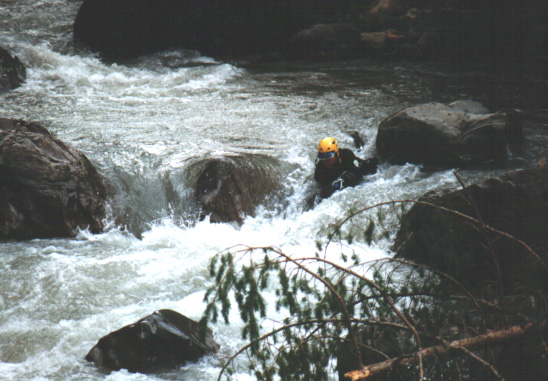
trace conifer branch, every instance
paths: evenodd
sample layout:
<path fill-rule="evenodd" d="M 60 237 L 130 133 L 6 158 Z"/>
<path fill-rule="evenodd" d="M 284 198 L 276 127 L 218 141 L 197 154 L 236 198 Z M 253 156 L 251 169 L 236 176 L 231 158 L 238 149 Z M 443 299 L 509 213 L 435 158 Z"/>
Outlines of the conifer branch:
<path fill-rule="evenodd" d="M 379 292 L 399 318 L 400 318 L 413 334 L 417 342 L 417 345 L 419 349 L 419 363 L 421 374 L 421 379 L 423 379 L 422 358 L 420 354 L 420 349 L 422 348 L 420 336 L 414 325 L 410 323 L 410 322 L 395 304 L 393 300 L 387 295 L 385 291 L 374 282 L 366 277 L 353 271 L 352 270 L 325 259 L 321 258 L 299 258 L 298 261 L 307 260 L 315 260 L 327 264 L 336 269 L 360 279 L 372 287 Z M 296 260 L 286 256 L 290 260 L 297 264 Z M 278 252 L 281 256 L 286 254 Z M 358 360 L 361 362 L 361 355 Z M 303 265 L 299 264 L 297 265 L 301 266 Z M 303 269 L 307 269 L 304 266 Z M 350 331 L 351 335 L 352 331 Z"/>
<path fill-rule="evenodd" d="M 333 318 L 331 319 L 316 319 L 304 321 L 299 321 L 281 326 L 251 341 L 239 349 L 235 354 L 231 355 L 221 369 L 218 376 L 217 380 L 220 381 L 223 374 L 234 359 L 257 344 L 264 341 L 282 331 L 305 325 L 314 324 L 326 324 L 324 323 L 338 324 L 350 322 L 353 323 L 358 323 L 366 325 L 371 325 L 386 326 L 403 330 L 409 330 L 406 326 L 388 322 L 384 322 L 376 320 L 350 319 L 337 319 Z"/>
<path fill-rule="evenodd" d="M 323 278 L 300 263 L 300 260 L 296 260 L 287 255 L 279 250 L 271 248 L 271 250 L 287 260 L 288 262 L 292 262 L 305 272 L 317 279 L 325 285 L 332 293 L 338 300 L 348 322 L 347 327 L 351 336 L 352 341 L 356 351 L 358 355 L 358 360 L 361 367 L 361 356 L 358 342 L 353 332 L 353 328 L 350 322 L 351 318 L 347 308 L 346 304 L 338 292 L 334 288 L 330 283 Z M 333 266 L 333 264 L 328 261 L 323 260 L 319 258 L 315 258 L 315 260 L 326 261 L 324 262 Z"/>
<path fill-rule="evenodd" d="M 271 379 L 276 373 L 283 379 L 289 376 L 324 379 L 328 362 L 341 343 L 345 343 L 341 350 L 347 351 L 351 342 L 357 361 L 353 364 L 358 370 L 347 373 L 346 377 L 356 380 L 377 375 L 399 366 L 415 366 L 410 371 L 420 373 L 420 379 L 424 378 L 423 357 L 463 353 L 489 369 L 495 377 L 501 377 L 496 368 L 472 350 L 484 347 L 489 348 L 527 335 L 545 327 L 546 320 L 536 325 L 515 326 L 505 330 L 489 331 L 483 334 L 489 326 L 486 322 L 486 310 L 501 312 L 501 301 L 479 300 L 457 280 L 445 273 L 432 267 L 393 257 L 364 262 L 353 256 L 353 265 L 337 264 L 318 254 L 312 257 L 291 257 L 275 247 L 254 247 L 238 245 L 220 253 L 212 262 L 210 273 L 216 277 L 217 288 L 211 287 L 203 300 L 210 300 L 203 321 L 215 321 L 216 305 L 221 305 L 224 317 L 230 308 L 229 293 L 234 293 L 242 319 L 246 324 L 242 335 L 250 341 L 226 361 L 219 374 L 219 380 L 236 357 L 244 352 L 256 360 L 252 364 L 257 379 Z M 426 201 L 399 200 L 379 203 L 351 213 L 334 227 L 335 234 L 329 234 L 325 250 L 336 236 L 341 237 L 341 226 L 357 215 L 373 208 L 401 206 L 402 211 L 407 203 L 425 205 L 461 218 L 483 232 L 488 240 L 494 237 L 489 232 L 518 243 L 533 255 L 548 275 L 548 268 L 542 259 L 524 242 L 511 235 L 486 225 L 482 220 Z M 453 322 L 469 328 L 475 336 L 450 342 L 431 334 L 428 325 L 440 318 L 437 314 L 445 307 L 448 300 L 463 300 L 474 305 L 479 314 Z M 259 315 L 265 317 L 265 301 L 260 293 L 272 285 L 271 274 L 277 275 L 279 283 L 274 289 L 279 297 L 276 308 L 288 308 L 290 316 L 269 332 L 261 335 Z M 402 347 L 398 353 L 412 353 L 391 359 L 377 348 L 371 348 L 359 340 L 360 326 L 382 326 L 393 329 L 379 331 L 381 335 L 390 334 L 381 340 L 398 340 Z M 363 367 L 360 349 L 371 350 L 386 357 L 386 361 Z M 443 279 L 456 286 L 458 295 L 448 295 L 440 286 Z M 404 273 L 405 285 L 391 275 L 401 267 L 412 271 Z M 264 251 L 264 260 L 257 260 L 253 253 L 258 250 Z M 422 348 L 421 337 L 432 346 L 432 339 L 438 345 Z M 392 337 L 394 329 L 407 332 Z M 429 283 L 424 276 L 425 273 L 434 276 Z M 455 363 L 457 375 L 461 375 L 459 364 Z M 302 362 L 309 355 L 311 362 Z M 383 272 L 391 263 L 394 267 Z M 347 262 L 347 257 L 341 253 L 343 260 Z M 376 330 L 363 332 L 376 334 Z M 370 270 L 374 270 L 373 275 L 368 275 Z"/>

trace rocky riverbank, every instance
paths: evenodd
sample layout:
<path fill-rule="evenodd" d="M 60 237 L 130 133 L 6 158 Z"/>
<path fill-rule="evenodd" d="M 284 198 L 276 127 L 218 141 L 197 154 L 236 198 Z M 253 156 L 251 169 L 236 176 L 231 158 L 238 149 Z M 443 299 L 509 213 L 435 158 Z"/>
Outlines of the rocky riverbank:
<path fill-rule="evenodd" d="M 74 22 L 74 36 L 107 59 L 122 59 L 141 55 L 153 51 L 176 47 L 196 50 L 215 57 L 253 57 L 263 59 L 307 59 L 318 60 L 354 57 L 484 61 L 504 65 L 516 65 L 526 57 L 535 60 L 547 58 L 547 11 L 543 2 L 532 0 L 520 1 L 500 0 L 495 5 L 490 1 L 447 0 L 435 2 L 387 0 L 368 1 L 298 0 L 273 0 L 257 2 L 246 0 L 216 0 L 205 3 L 194 0 L 164 0 L 160 1 L 140 0 L 129 3 L 122 0 L 85 0 Z"/>

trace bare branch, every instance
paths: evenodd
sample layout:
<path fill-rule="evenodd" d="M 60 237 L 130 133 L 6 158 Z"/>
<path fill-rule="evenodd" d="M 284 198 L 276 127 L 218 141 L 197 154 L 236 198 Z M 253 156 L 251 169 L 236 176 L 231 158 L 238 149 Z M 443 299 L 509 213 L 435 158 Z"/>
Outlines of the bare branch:
<path fill-rule="evenodd" d="M 420 358 L 435 355 L 444 355 L 456 350 L 463 351 L 463 348 L 468 351 L 479 347 L 490 347 L 511 341 L 539 331 L 545 327 L 547 321 L 542 321 L 540 324 L 530 323 L 524 326 L 514 326 L 507 329 L 494 331 L 481 335 L 475 337 L 458 340 L 448 343 L 423 349 L 413 354 L 388 360 L 380 363 L 369 365 L 353 371 L 346 373 L 345 376 L 353 381 L 361 380 L 370 377 L 381 374 L 395 367 L 410 365 L 417 362 Z"/>

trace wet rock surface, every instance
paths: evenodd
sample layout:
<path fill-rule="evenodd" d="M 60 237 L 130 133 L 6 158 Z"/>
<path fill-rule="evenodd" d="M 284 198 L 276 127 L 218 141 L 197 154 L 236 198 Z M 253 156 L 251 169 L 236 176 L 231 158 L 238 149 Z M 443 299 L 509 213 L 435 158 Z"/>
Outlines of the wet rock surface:
<path fill-rule="evenodd" d="M 233 222 L 242 223 L 245 216 L 254 214 L 258 206 L 271 201 L 274 205 L 276 200 L 268 200 L 269 197 L 275 199 L 282 187 L 282 170 L 278 161 L 272 158 L 261 155 L 246 155 L 242 156 L 231 156 L 220 158 L 206 159 L 196 164 L 199 169 L 199 174 L 196 181 L 194 193 L 198 204 L 202 206 L 205 215 L 209 215 L 212 222 Z"/>
<path fill-rule="evenodd" d="M 219 349 L 219 345 L 214 341 L 211 330 L 207 329 L 205 341 L 200 340 L 199 335 L 200 324 L 173 310 L 163 309 L 155 312 L 132 324 L 128 325 L 101 338 L 85 357 L 87 361 L 93 362 L 96 366 L 109 370 L 115 370 L 126 369 L 131 372 L 147 373 L 171 368 L 183 365 L 189 361 L 194 362 L 205 355 L 214 353 Z"/>
<path fill-rule="evenodd" d="M 4 48 L 0 46 L 0 94 L 10 91 L 20 86 L 26 80 L 26 69 L 22 62 L 14 55 Z"/>
<path fill-rule="evenodd" d="M 79 228 L 86 229 L 96 233 L 102 231 L 105 214 L 105 205 L 106 191 L 101 177 L 95 168 L 83 154 L 61 142 L 40 125 L 23 121 L 0 118 L 0 240 L 23 240 L 37 238 L 68 237 L 74 236 Z"/>
<path fill-rule="evenodd" d="M 393 164 L 403 164 L 407 163 L 422 164 L 436 168 L 467 167 L 479 166 L 485 164 L 504 165 L 508 155 L 509 145 L 519 145 L 523 139 L 522 130 L 516 115 L 504 112 L 490 113 L 481 104 L 471 101 L 457 101 L 447 105 L 440 103 L 428 103 L 408 108 L 386 118 L 379 126 L 376 143 L 377 154 L 383 159 Z"/>
<path fill-rule="evenodd" d="M 253 1 L 247 0 L 211 1 L 205 2 L 197 0 L 85 0 L 76 17 L 74 27 L 75 37 L 106 57 L 115 58 L 124 58 L 141 55 L 152 51 L 176 47 L 199 50 L 202 54 L 223 55 L 261 54 L 270 52 L 291 36 L 313 25 L 315 20 L 323 20 L 336 9 L 338 1 L 330 0 L 277 0 Z"/>

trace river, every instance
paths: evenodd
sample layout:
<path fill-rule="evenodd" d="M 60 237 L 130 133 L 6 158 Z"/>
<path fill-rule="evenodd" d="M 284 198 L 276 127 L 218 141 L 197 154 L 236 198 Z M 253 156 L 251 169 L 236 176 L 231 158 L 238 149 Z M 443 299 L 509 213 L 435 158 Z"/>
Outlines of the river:
<path fill-rule="evenodd" d="M 0 45 L 10 48 L 27 66 L 27 80 L 23 86 L 0 97 L 0 116 L 38 122 L 66 143 L 85 153 L 105 178 L 109 191 L 109 212 L 105 232 L 95 235 L 83 230 L 73 239 L 49 239 L 0 243 L 0 380 L 37 380 L 208 380 L 215 379 L 222 358 L 235 352 L 243 343 L 239 335 L 243 324 L 234 310 L 230 326 L 221 322 L 211 325 L 221 353 L 167 373 L 147 375 L 131 374 L 124 370 L 105 374 L 83 359 L 99 338 L 158 309 L 170 308 L 198 321 L 204 311 L 203 294 L 211 284 L 207 269 L 209 258 L 232 245 L 277 246 L 290 255 L 312 255 L 334 221 L 352 207 L 364 207 L 385 201 L 417 197 L 428 190 L 459 186 L 452 170 L 427 173 L 416 165 L 392 166 L 382 162 L 378 172 L 358 187 L 342 191 L 308 211 L 302 202 L 313 171 L 317 144 L 323 136 L 336 136 L 340 146 L 352 147 L 351 131 L 358 131 L 367 144 L 355 153 L 364 158 L 372 156 L 378 124 L 391 113 L 412 105 L 432 101 L 447 102 L 459 99 L 475 99 L 494 111 L 517 108 L 526 114 L 526 149 L 511 156 L 510 168 L 530 167 L 547 141 L 548 109 L 542 96 L 547 80 L 522 74 L 503 76 L 487 65 L 430 64 L 366 61 L 240 65 L 202 56 L 198 52 L 179 50 L 161 52 L 123 63 L 106 63 L 72 41 L 72 23 L 81 1 L 57 0 L 0 1 Z M 200 221 L 186 202 L 190 189 L 187 167 L 199 159 L 235 154 L 263 154 L 279 159 L 289 170 L 286 180 L 287 200 L 283 208 L 264 207 L 253 217 L 247 217 L 241 226 Z M 332 245 L 326 253 L 336 259 L 342 250 L 353 250 L 364 261 L 390 255 L 391 235 L 370 244 L 357 240 L 348 246 Z M 459 171 L 468 183 L 502 172 L 498 170 Z M 245 359 L 240 359 L 234 380 L 250 380 Z M 397 228 L 397 217 L 392 215 L 387 222 L 393 234 Z"/>

